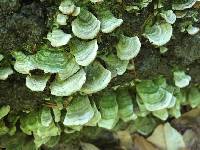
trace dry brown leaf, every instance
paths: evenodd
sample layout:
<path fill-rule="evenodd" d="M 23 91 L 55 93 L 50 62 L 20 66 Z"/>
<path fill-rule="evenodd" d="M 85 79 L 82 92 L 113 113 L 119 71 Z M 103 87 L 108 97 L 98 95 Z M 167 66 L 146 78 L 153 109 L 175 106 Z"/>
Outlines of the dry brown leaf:
<path fill-rule="evenodd" d="M 133 145 L 132 138 L 129 132 L 127 131 L 119 131 L 118 130 L 117 135 L 120 141 L 120 145 L 122 149 L 127 150 L 133 150 Z"/>
<path fill-rule="evenodd" d="M 178 130 L 182 132 L 183 136 L 183 138 L 188 149 L 193 150 L 199 150 L 200 148 L 200 115 L 200 108 L 197 108 L 185 113 L 178 119 L 174 119 L 172 122 L 173 126 Z"/>
<path fill-rule="evenodd" d="M 188 148 L 193 147 L 191 146 L 195 143 L 196 139 L 196 135 L 191 129 L 187 129 L 189 130 L 186 130 L 183 136 L 183 139 L 185 143 Z"/>
<path fill-rule="evenodd" d="M 164 126 L 162 125 L 158 125 L 160 126 L 157 126 L 153 133 L 147 140 L 154 144 L 158 147 L 162 149 L 164 149 L 166 147 L 165 136 L 163 130 L 164 130 Z"/>
<path fill-rule="evenodd" d="M 181 118 L 185 117 L 189 117 L 193 118 L 199 116 L 200 116 L 200 108 L 195 108 L 197 109 L 192 109 L 191 111 L 184 113 L 181 117 Z"/>
<path fill-rule="evenodd" d="M 176 119 L 175 119 L 171 122 L 176 129 L 177 129 L 184 132 L 186 130 L 190 128 L 194 129 L 192 130 L 197 130 L 194 132 L 198 132 L 199 135 L 200 133 L 200 128 L 199 130 L 200 124 L 200 108 L 195 108 L 197 109 L 194 109 L 190 111 L 183 114 L 180 118 Z"/>
<path fill-rule="evenodd" d="M 157 148 L 149 142 L 143 137 L 138 135 L 134 135 L 133 139 L 134 143 L 134 148 L 131 150 L 160 150 Z"/>
<path fill-rule="evenodd" d="M 158 147 L 163 150 L 175 150 L 186 149 L 185 143 L 184 143 L 182 135 L 176 130 L 174 128 L 173 129 L 169 123 L 167 123 L 163 125 L 160 125 L 155 129 L 153 133 L 147 140 L 149 141 Z"/>

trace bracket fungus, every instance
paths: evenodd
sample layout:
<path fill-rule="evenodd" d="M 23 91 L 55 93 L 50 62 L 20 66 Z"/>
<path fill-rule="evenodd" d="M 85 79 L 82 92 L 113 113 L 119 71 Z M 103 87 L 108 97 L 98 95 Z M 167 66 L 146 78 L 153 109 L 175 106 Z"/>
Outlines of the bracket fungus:
<path fill-rule="evenodd" d="M 91 144 L 82 142 L 82 140 L 95 141 L 102 137 L 112 136 L 114 132 L 125 130 L 130 133 L 137 132 L 143 135 L 148 136 L 158 124 L 164 121 L 171 121 L 172 117 L 178 118 L 186 111 L 200 107 L 200 87 L 198 74 L 199 68 L 199 14 L 199 0 L 174 0 L 170 1 L 164 0 L 109 0 L 63 0 L 59 1 L 51 0 L 28 0 L 4 0 L 0 4 L 3 15 L 0 19 L 0 34 L 1 38 L 0 43 L 0 120 L 0 147 L 6 149 L 58 149 L 63 146 L 72 149 L 95 149 Z M 104 149 L 108 143 L 98 143 L 99 149 Z M 184 71 L 176 70 L 178 68 L 184 68 L 191 75 L 187 75 Z"/>
<path fill-rule="evenodd" d="M 187 100 L 186 96 L 187 98 L 187 96 L 185 91 L 182 91 L 179 89 L 180 90 L 175 92 L 176 101 L 174 106 L 169 109 L 168 110 L 168 114 L 169 112 L 170 116 L 172 116 L 176 118 L 179 118 L 181 115 L 181 105 L 185 105 Z"/>
<path fill-rule="evenodd" d="M 181 105 L 179 101 L 177 99 L 177 102 L 174 107 L 168 110 L 168 112 L 170 115 L 171 116 L 176 117 L 174 118 L 179 118 L 181 115 Z"/>
<path fill-rule="evenodd" d="M 47 127 L 52 123 L 53 119 L 51 114 L 51 110 L 48 108 L 44 107 L 41 111 L 41 124 L 46 127 Z"/>
<path fill-rule="evenodd" d="M 100 120 L 101 118 L 101 114 L 97 108 L 97 107 L 94 101 L 90 102 L 92 103 L 92 107 L 94 111 L 94 116 L 90 119 L 92 120 L 90 120 L 84 125 L 87 126 L 97 126 L 97 124 Z"/>
<path fill-rule="evenodd" d="M 75 5 L 72 0 L 66 0 L 62 1 L 59 7 L 59 10 L 64 14 L 68 15 L 72 14 L 76 6 Z"/>
<path fill-rule="evenodd" d="M 137 56 L 140 50 L 141 46 L 141 44 L 139 38 L 137 36 L 133 37 L 129 37 L 122 35 L 120 39 L 119 40 L 119 41 L 116 46 L 117 52 L 117 56 L 122 60 L 129 60 Z"/>
<path fill-rule="evenodd" d="M 83 86 L 81 90 L 81 92 L 85 93 L 86 94 L 91 94 L 99 91 L 103 89 L 108 85 L 111 80 L 111 72 L 103 67 L 99 62 L 94 62 L 86 68 L 87 79 L 85 84 Z"/>
<path fill-rule="evenodd" d="M 78 16 L 80 14 L 81 8 L 79 7 L 75 7 L 75 8 L 72 14 L 70 15 L 74 16 Z"/>
<path fill-rule="evenodd" d="M 120 118 L 125 122 L 127 122 L 131 120 L 135 120 L 137 117 L 137 116 L 134 111 L 133 108 L 133 104 L 132 99 L 128 91 L 128 89 L 118 89 L 117 92 L 117 96 L 116 98 L 118 106 L 118 113 Z"/>
<path fill-rule="evenodd" d="M 75 57 L 77 63 L 82 66 L 87 66 L 96 58 L 98 47 L 97 41 L 96 39 L 94 40 L 88 41 L 84 41 L 76 40 L 72 41 L 70 45 L 70 50 L 71 52 Z"/>
<path fill-rule="evenodd" d="M 34 62 L 32 57 L 28 56 L 27 56 L 23 53 L 19 51 L 14 51 L 13 54 L 13 56 L 16 60 L 14 64 L 14 69 L 18 72 L 22 74 L 30 74 L 30 71 L 36 69 Z"/>
<path fill-rule="evenodd" d="M 80 68 L 80 67 L 77 62 L 76 62 L 74 57 L 70 54 L 68 52 L 67 57 L 65 60 L 66 63 L 64 68 L 59 71 L 57 76 L 59 76 L 57 77 L 61 80 L 64 80 L 76 73 Z"/>
<path fill-rule="evenodd" d="M 177 10 L 182 10 L 190 8 L 198 1 L 196 0 L 173 0 L 172 5 L 172 9 Z"/>
<path fill-rule="evenodd" d="M 166 11 L 162 11 L 160 14 L 162 18 L 164 18 L 167 23 L 174 24 L 176 20 L 176 16 L 174 12 L 172 10 L 168 10 Z"/>
<path fill-rule="evenodd" d="M 28 75 L 26 78 L 26 86 L 33 91 L 43 91 L 45 89 L 47 81 L 49 80 L 50 76 L 51 75 Z"/>
<path fill-rule="evenodd" d="M 67 66 L 70 61 L 68 53 L 60 51 L 44 49 L 39 50 L 36 54 L 32 56 L 34 60 L 36 68 L 42 70 L 46 73 L 56 73 L 64 70 Z"/>
<path fill-rule="evenodd" d="M 70 77 L 65 80 L 61 81 L 57 79 L 52 82 L 50 86 L 51 92 L 52 95 L 61 96 L 68 96 L 80 90 L 84 83 L 85 83 L 86 79 L 86 74 L 83 69 L 80 69 L 77 73 Z"/>
<path fill-rule="evenodd" d="M 141 8 L 144 8 L 148 6 L 152 1 L 153 0 L 140 0 L 139 3 Z"/>
<path fill-rule="evenodd" d="M 200 104 L 200 89 L 196 87 L 192 87 L 189 92 L 188 97 L 188 102 L 192 108 L 198 107 Z"/>
<path fill-rule="evenodd" d="M 76 36 L 82 39 L 94 39 L 97 35 L 99 33 L 100 27 L 100 21 L 98 20 L 97 19 L 92 13 L 86 10 L 82 9 L 81 9 L 80 13 L 74 21 L 72 21 L 72 31 L 74 34 Z"/>
<path fill-rule="evenodd" d="M 59 13 L 56 18 L 56 22 L 60 25 L 67 25 L 67 20 L 69 18 L 65 15 Z"/>
<path fill-rule="evenodd" d="M 168 50 L 168 48 L 163 46 L 161 46 L 160 48 L 159 46 L 160 53 L 163 54 L 167 52 Z"/>
<path fill-rule="evenodd" d="M 167 23 L 156 23 L 152 26 L 147 25 L 145 28 L 145 31 L 144 36 L 147 37 L 152 44 L 158 46 L 162 46 L 168 42 L 171 38 L 172 34 L 172 29 L 173 31 L 171 24 Z"/>
<path fill-rule="evenodd" d="M 74 0 L 66 0 L 62 1 L 59 7 L 59 9 L 63 14 L 67 15 L 78 16 L 80 12 L 80 7 L 76 7 L 73 1 Z"/>
<path fill-rule="evenodd" d="M 112 54 L 109 55 L 100 57 L 105 61 L 106 66 L 109 71 L 111 71 L 112 75 L 112 78 L 118 76 L 116 75 L 120 75 L 124 74 L 128 66 L 129 61 L 127 60 L 120 60 L 116 55 Z"/>
<path fill-rule="evenodd" d="M 152 111 L 160 110 L 166 108 L 170 107 L 171 102 L 174 101 L 174 97 L 173 97 L 172 93 L 171 93 L 162 87 L 151 80 L 144 80 L 136 85 L 137 92 L 145 106 L 147 110 Z"/>
<path fill-rule="evenodd" d="M 110 92 L 105 92 L 105 94 L 104 92 L 100 98 L 99 96 L 99 106 L 101 115 L 101 119 L 98 123 L 98 126 L 101 127 L 108 129 L 112 129 L 115 126 L 119 119 L 118 114 L 118 105 L 116 99 L 116 95 L 114 93 Z"/>
<path fill-rule="evenodd" d="M 14 64 L 14 69 L 20 73 L 27 74 L 31 74 L 29 73 L 31 70 L 38 69 L 43 70 L 45 74 L 46 73 L 57 73 L 60 80 L 64 80 L 66 79 L 75 73 L 80 69 L 79 65 L 76 63 L 74 57 L 69 53 L 61 51 L 56 51 L 55 49 L 51 49 L 41 48 L 36 54 L 27 56 L 21 52 L 14 52 L 14 54 L 13 54 L 16 60 Z"/>
<path fill-rule="evenodd" d="M 105 0 L 89 0 L 93 3 L 97 3 L 102 2 Z"/>
<path fill-rule="evenodd" d="M 54 121 L 56 122 L 60 122 L 61 118 L 61 110 L 59 108 L 55 107 L 56 108 L 52 108 L 54 117 Z"/>
<path fill-rule="evenodd" d="M 47 35 L 47 39 L 52 43 L 50 44 L 54 47 L 59 47 L 65 45 L 69 42 L 72 37 L 71 34 L 67 34 L 62 31 L 61 29 L 53 29 L 51 33 L 50 31 Z"/>
<path fill-rule="evenodd" d="M 175 71 L 174 74 L 174 78 L 175 84 L 177 87 L 182 88 L 188 86 L 191 80 L 191 77 L 188 75 L 184 73 L 186 72 L 182 71 Z"/>
<path fill-rule="evenodd" d="M 10 111 L 10 106 L 8 105 L 4 105 L 6 106 L 1 106 L 0 109 L 0 119 L 1 119 L 7 115 Z"/>
<path fill-rule="evenodd" d="M 99 13 L 98 17 L 101 23 L 101 31 L 104 33 L 109 33 L 116 29 L 118 27 L 123 23 L 123 20 L 122 19 L 118 19 L 114 17 L 112 13 L 109 11 L 103 11 L 99 12 Z"/>
<path fill-rule="evenodd" d="M 150 113 L 146 108 L 146 107 L 143 102 L 141 98 L 137 95 L 136 96 L 137 107 L 135 107 L 139 110 L 136 112 L 137 116 L 141 117 L 145 117 L 146 116 Z"/>
<path fill-rule="evenodd" d="M 1 53 L 0 56 L 0 61 L 2 61 L 4 57 Z"/>
<path fill-rule="evenodd" d="M 197 34 L 200 30 L 200 28 L 199 27 L 195 27 L 191 25 L 189 25 L 186 30 L 187 30 L 188 34 L 193 35 Z"/>
<path fill-rule="evenodd" d="M 60 128 L 57 127 L 53 121 L 47 126 L 44 126 L 41 121 L 41 112 L 32 112 L 28 114 L 26 114 L 21 118 L 20 119 L 20 127 L 22 131 L 28 135 L 32 135 L 33 133 L 34 138 L 34 142 L 36 145 L 36 147 L 40 147 L 43 144 L 47 143 L 50 139 L 52 137 L 60 135 Z"/>
<path fill-rule="evenodd" d="M 67 108 L 67 111 L 63 124 L 67 126 L 72 126 L 83 125 L 90 121 L 94 115 L 94 111 L 91 105 L 88 97 L 86 96 L 77 96 L 73 98 L 72 101 Z"/>
<path fill-rule="evenodd" d="M 9 77 L 8 76 L 14 73 L 12 69 L 9 67 L 0 67 L 0 80 L 5 80 Z"/>
<path fill-rule="evenodd" d="M 140 117 L 135 120 L 134 125 L 135 128 L 140 134 L 145 135 L 149 135 L 153 130 L 156 126 L 157 125 L 155 120 L 151 117 L 149 116 L 145 116 L 147 117 Z"/>
<path fill-rule="evenodd" d="M 152 112 L 154 116 L 164 121 L 167 120 L 167 119 L 169 115 L 167 109 L 162 109 L 160 110 L 154 111 Z"/>

